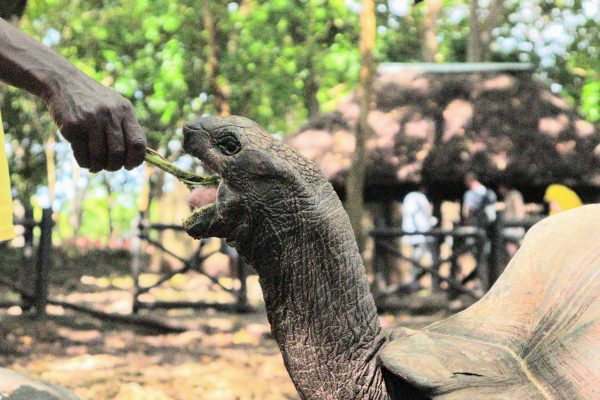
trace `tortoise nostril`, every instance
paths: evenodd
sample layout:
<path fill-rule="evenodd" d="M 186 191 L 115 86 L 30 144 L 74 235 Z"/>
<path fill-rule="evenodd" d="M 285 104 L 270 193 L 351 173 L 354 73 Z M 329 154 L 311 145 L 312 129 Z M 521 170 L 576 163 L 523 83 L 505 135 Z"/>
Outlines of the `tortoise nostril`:
<path fill-rule="evenodd" d="M 185 152 L 192 155 L 192 156 L 199 157 L 206 151 L 210 143 L 210 134 L 199 120 L 198 122 L 189 123 L 184 126 L 182 131 L 183 133 L 183 148 Z"/>
<path fill-rule="evenodd" d="M 196 131 L 205 129 L 202 123 L 202 119 L 199 120 L 195 121 L 186 124 L 184 128 L 185 131 L 185 129 L 192 130 L 196 130 Z"/>
<path fill-rule="evenodd" d="M 191 151 L 192 147 L 193 138 L 199 133 L 203 131 L 203 127 L 200 121 L 196 121 L 191 123 L 186 124 L 183 128 L 183 147 L 185 152 Z"/>

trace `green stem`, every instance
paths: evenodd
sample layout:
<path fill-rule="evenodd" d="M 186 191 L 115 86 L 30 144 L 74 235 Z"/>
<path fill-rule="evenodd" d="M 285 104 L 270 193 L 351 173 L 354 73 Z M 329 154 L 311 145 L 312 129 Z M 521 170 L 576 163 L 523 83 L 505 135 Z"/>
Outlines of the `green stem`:
<path fill-rule="evenodd" d="M 218 184 L 220 178 L 217 176 L 200 176 L 180 169 L 167 160 L 155 150 L 148 148 L 146 148 L 145 161 L 176 177 L 180 181 L 187 185 L 190 189 L 199 185 L 204 186 L 212 186 Z"/>

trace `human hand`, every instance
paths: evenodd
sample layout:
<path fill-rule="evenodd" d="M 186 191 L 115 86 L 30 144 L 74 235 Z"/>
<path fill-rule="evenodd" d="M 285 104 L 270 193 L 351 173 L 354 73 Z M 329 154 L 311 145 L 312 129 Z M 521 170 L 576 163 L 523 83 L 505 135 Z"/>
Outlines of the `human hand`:
<path fill-rule="evenodd" d="M 133 106 L 128 100 L 79 71 L 77 70 L 64 79 L 57 79 L 44 97 L 52 116 L 64 137 L 70 143 L 76 160 L 82 168 L 88 168 L 92 172 L 98 172 L 102 170 L 115 171 L 123 167 L 130 169 L 138 166 L 143 162 L 146 146 L 146 139 L 134 113 Z"/>

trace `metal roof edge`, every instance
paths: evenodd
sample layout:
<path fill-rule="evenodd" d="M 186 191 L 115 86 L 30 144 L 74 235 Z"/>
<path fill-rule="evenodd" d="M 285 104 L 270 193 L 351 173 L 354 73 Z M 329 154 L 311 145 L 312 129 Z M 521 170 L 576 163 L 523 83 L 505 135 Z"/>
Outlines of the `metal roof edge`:
<path fill-rule="evenodd" d="M 378 74 L 411 71 L 425 73 L 465 73 L 469 72 L 474 73 L 478 72 L 521 71 L 525 71 L 534 72 L 535 66 L 530 63 L 497 63 L 487 62 L 485 63 L 397 63 L 383 63 L 378 66 Z"/>

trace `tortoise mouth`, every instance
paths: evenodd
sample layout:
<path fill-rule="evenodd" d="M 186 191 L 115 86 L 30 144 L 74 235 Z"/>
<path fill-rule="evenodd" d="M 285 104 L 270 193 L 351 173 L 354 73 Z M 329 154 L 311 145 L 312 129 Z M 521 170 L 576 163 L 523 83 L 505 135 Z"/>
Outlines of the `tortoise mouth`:
<path fill-rule="evenodd" d="M 198 160 L 205 171 L 212 175 L 219 175 L 207 160 L 206 153 L 208 149 L 210 141 L 210 135 L 204 128 L 201 122 L 186 124 L 183 129 L 183 147 L 185 152 Z M 183 221 L 183 226 L 187 233 L 191 235 L 195 227 L 202 222 L 207 223 L 205 215 L 207 209 L 214 208 L 217 202 L 217 192 L 218 188 L 215 186 L 196 186 L 192 191 L 188 199 L 188 203 L 192 209 L 192 214 Z"/>
<path fill-rule="evenodd" d="M 192 232 L 196 230 L 197 225 L 210 223 L 216 213 L 216 208 L 218 201 L 218 193 L 219 189 L 224 183 L 220 175 L 215 173 L 208 163 L 202 158 L 200 152 L 194 151 L 188 153 L 199 160 L 204 170 L 210 174 L 220 176 L 219 186 L 195 186 L 188 197 L 188 205 L 192 208 L 192 213 L 183 222 L 183 226 L 187 233 L 193 236 Z"/>
<path fill-rule="evenodd" d="M 183 225 L 186 231 L 190 231 L 203 215 L 206 209 L 213 207 L 216 207 L 217 201 L 217 194 L 218 188 L 214 186 L 208 187 L 198 187 L 193 190 L 188 198 L 188 203 L 192 209 L 192 213 L 183 221 Z"/>

